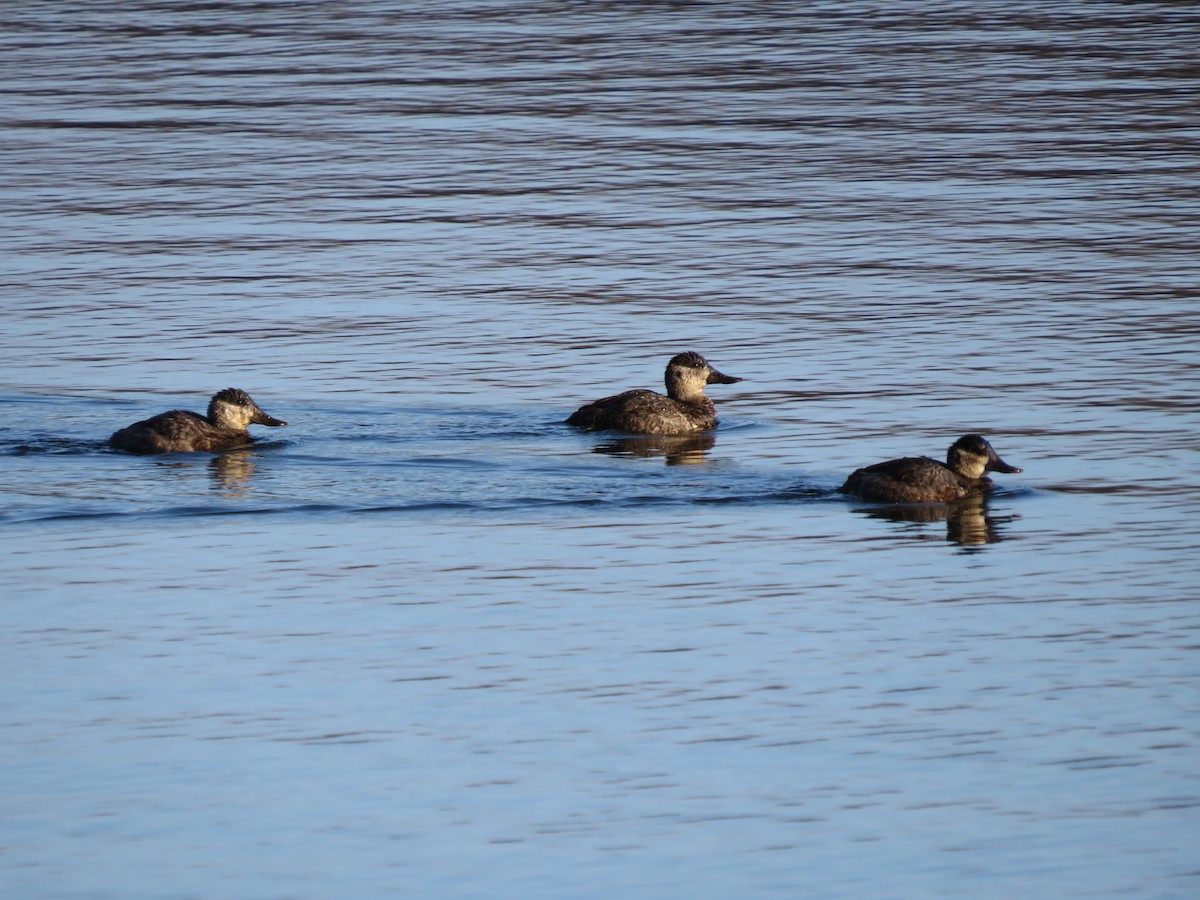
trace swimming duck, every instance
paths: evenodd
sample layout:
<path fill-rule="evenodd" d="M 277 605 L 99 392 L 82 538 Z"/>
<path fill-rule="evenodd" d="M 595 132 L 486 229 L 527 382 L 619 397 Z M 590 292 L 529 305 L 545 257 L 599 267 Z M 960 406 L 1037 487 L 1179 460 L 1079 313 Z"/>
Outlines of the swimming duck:
<path fill-rule="evenodd" d="M 274 418 L 263 411 L 247 393 L 235 388 L 227 388 L 215 394 L 210 402 L 206 416 L 183 410 L 169 411 L 133 424 L 114 433 L 108 441 L 111 448 L 142 454 L 191 451 L 216 452 L 241 446 L 251 441 L 247 425 L 286 426 L 286 422 Z"/>
<path fill-rule="evenodd" d="M 990 490 L 992 483 L 985 472 L 1020 473 L 1021 469 L 1010 465 L 1000 458 L 987 440 L 972 433 L 961 438 L 950 447 L 945 464 L 927 457 L 896 459 L 856 470 L 838 490 L 843 493 L 851 494 L 870 501 L 907 503 L 947 501 Z"/>
<path fill-rule="evenodd" d="M 665 370 L 666 396 L 650 390 L 638 389 L 607 397 L 581 407 L 566 420 L 566 424 L 581 427 L 589 431 L 613 429 L 630 433 L 668 435 L 705 431 L 717 427 L 718 421 L 715 406 L 703 391 L 708 383 L 733 384 L 744 379 L 724 375 L 712 367 L 701 354 L 693 352 L 676 354 L 669 362 Z"/>

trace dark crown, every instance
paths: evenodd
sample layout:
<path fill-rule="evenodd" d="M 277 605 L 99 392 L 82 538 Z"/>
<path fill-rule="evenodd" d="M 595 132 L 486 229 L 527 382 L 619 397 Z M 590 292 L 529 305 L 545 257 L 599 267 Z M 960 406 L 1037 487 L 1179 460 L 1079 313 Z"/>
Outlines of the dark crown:
<path fill-rule="evenodd" d="M 707 361 L 701 354 L 691 351 L 678 354 L 671 359 L 668 365 L 670 367 L 676 366 L 700 369 L 706 368 L 708 365 Z"/>
<path fill-rule="evenodd" d="M 253 406 L 254 402 L 251 398 L 245 391 L 235 388 L 227 388 L 220 391 L 213 396 L 212 402 L 224 402 L 232 405 L 245 406 Z"/>

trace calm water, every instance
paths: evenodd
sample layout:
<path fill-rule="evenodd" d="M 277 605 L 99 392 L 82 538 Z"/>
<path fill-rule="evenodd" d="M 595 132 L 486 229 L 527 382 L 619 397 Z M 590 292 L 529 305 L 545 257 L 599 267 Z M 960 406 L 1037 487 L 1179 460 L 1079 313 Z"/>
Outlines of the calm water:
<path fill-rule="evenodd" d="M 50 898 L 1139 896 L 1194 897 L 1200 890 L 1200 494 L 1199 13 L 1186 3 L 510 3 L 27 2 L 0 12 L 3 300 L 0 326 L 0 592 L 0 888 L 5 896 Z M 724 421 L 716 435 L 675 443 L 576 433 L 557 424 L 580 403 L 622 388 L 659 386 L 667 357 L 694 348 L 745 383 L 712 388 Z M 989 502 L 948 514 L 874 508 L 834 493 L 850 469 L 900 455 L 935 454 L 975 430 L 1025 473 L 1003 476 Z M 113 429 L 171 407 L 202 409 L 213 392 L 232 384 L 292 424 L 242 452 L 135 458 L 104 449 Z"/>

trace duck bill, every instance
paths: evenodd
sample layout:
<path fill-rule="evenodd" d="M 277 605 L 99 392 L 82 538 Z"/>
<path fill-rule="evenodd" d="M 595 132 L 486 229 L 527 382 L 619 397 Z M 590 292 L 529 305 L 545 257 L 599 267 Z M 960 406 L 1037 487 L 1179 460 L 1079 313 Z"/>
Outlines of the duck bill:
<path fill-rule="evenodd" d="M 277 427 L 286 426 L 287 422 L 275 418 L 263 412 L 261 412 L 251 420 L 252 423 L 272 427 Z"/>
<path fill-rule="evenodd" d="M 1010 465 L 993 452 L 986 466 L 986 470 L 1003 473 L 1021 473 L 1023 469 Z"/>
<path fill-rule="evenodd" d="M 737 377 L 728 376 L 714 369 L 711 369 L 705 383 L 712 384 L 731 384 L 743 381 L 744 379 Z"/>

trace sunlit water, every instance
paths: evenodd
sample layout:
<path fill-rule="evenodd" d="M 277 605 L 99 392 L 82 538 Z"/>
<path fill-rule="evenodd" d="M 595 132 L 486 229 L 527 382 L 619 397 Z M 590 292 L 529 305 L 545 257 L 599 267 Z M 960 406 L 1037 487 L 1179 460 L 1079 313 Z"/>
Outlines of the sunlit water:
<path fill-rule="evenodd" d="M 12 897 L 531 897 L 1196 896 L 1200 839 L 1198 292 L 1200 17 L 1188 4 L 497 3 L 13 3 L 0 16 L 4 276 L 0 349 L 1 608 L 0 890 Z M 667 357 L 694 348 L 744 383 L 713 388 L 723 427 L 694 442 L 579 434 L 559 424 L 578 404 L 625 387 L 658 387 Z M 852 468 L 897 456 L 933 454 L 977 430 L 1024 473 L 1001 476 L 989 501 L 952 510 L 875 508 L 835 493 Z M 240 386 L 288 425 L 240 452 L 138 458 L 105 449 L 112 430 L 169 408 L 198 409 L 223 386 Z"/>

